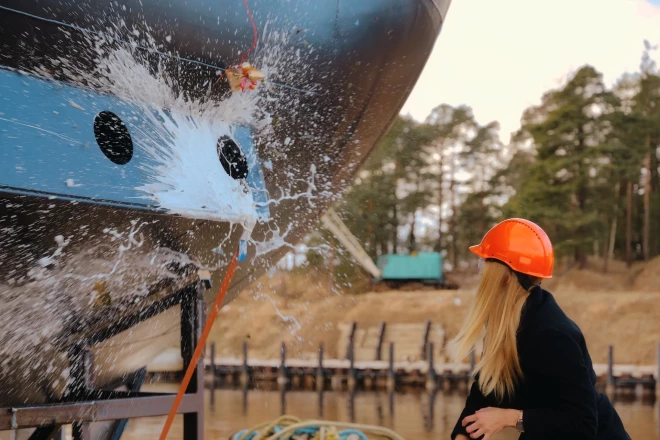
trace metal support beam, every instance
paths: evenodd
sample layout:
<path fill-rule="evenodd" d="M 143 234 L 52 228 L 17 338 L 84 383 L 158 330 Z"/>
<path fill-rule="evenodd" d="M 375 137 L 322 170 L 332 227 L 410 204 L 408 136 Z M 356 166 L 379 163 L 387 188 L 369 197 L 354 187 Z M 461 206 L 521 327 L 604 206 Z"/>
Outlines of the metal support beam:
<path fill-rule="evenodd" d="M 50 425 L 36 428 L 29 438 L 29 440 L 61 440 L 61 425 Z"/>
<path fill-rule="evenodd" d="M 89 423 L 85 422 L 77 422 L 72 424 L 72 440 L 92 440 L 91 431 Z"/>
<path fill-rule="evenodd" d="M 364 269 L 370 273 L 374 278 L 379 279 L 381 275 L 381 271 L 362 247 L 359 242 L 342 221 L 332 208 L 329 208 L 325 215 L 321 218 L 324 227 L 332 233 L 342 244 L 346 249 Z"/>
<path fill-rule="evenodd" d="M 152 394 L 144 397 L 136 397 L 62 404 L 54 404 L 31 407 L 6 408 L 0 409 L 0 430 L 5 430 L 26 428 L 58 424 L 70 424 L 77 422 L 107 421 L 143 417 L 149 417 L 167 415 L 174 401 L 175 396 L 170 394 L 157 395 Z M 200 396 L 187 394 L 183 399 L 178 413 L 188 413 L 196 411 L 199 406 Z"/>
<path fill-rule="evenodd" d="M 72 373 L 74 383 L 63 401 L 39 406 L 0 408 L 0 431 L 30 428 L 37 428 L 29 440 L 48 440 L 57 438 L 63 425 L 72 424 L 73 440 L 91 440 L 90 422 L 118 421 L 108 438 L 112 440 L 119 440 L 128 419 L 168 415 L 175 399 L 175 394 L 143 393 L 137 391 L 144 379 L 145 371 L 139 371 L 127 385 L 128 391 L 111 391 L 90 389 L 89 384 L 93 382 L 90 377 L 91 368 L 93 364 L 88 347 L 117 334 L 119 329 L 105 329 L 69 349 L 69 356 L 72 361 Z M 189 286 L 137 315 L 131 322 L 135 324 L 155 314 L 156 310 L 163 311 L 181 302 L 181 347 L 185 366 L 189 365 L 204 324 L 206 310 L 203 293 L 208 284 L 200 281 L 194 286 Z M 201 358 L 197 364 L 195 373 L 178 410 L 178 414 L 184 414 L 184 440 L 203 440 L 204 388 L 204 364 Z"/>
<path fill-rule="evenodd" d="M 129 392 L 138 392 L 144 382 L 146 375 L 146 368 L 143 368 L 134 374 L 126 386 L 127 386 Z M 128 419 L 123 419 L 114 423 L 109 440 L 120 440 L 121 437 L 128 423 Z"/>
<path fill-rule="evenodd" d="M 159 301 L 153 303 L 140 310 L 136 313 L 119 321 L 111 326 L 107 327 L 96 332 L 87 338 L 83 343 L 88 346 L 97 344 L 131 328 L 140 323 L 163 312 L 180 303 L 183 297 L 196 289 L 196 285 L 191 285 L 171 294 Z"/>
<path fill-rule="evenodd" d="M 189 366 L 204 324 L 205 314 L 204 288 L 201 284 L 192 294 L 184 296 L 181 303 L 181 350 L 184 371 Z M 197 397 L 196 411 L 184 413 L 183 426 L 183 440 L 202 440 L 204 432 L 204 404 L 203 400 L 204 384 L 204 368 L 203 357 L 201 355 L 186 392 Z"/>

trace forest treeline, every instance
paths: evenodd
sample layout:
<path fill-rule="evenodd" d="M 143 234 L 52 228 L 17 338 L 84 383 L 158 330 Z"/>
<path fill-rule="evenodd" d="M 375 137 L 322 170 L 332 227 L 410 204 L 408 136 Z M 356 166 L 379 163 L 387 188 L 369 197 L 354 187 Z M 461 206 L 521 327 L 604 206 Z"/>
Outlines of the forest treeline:
<path fill-rule="evenodd" d="M 604 271 L 612 258 L 628 261 L 647 260 L 660 254 L 660 177 L 658 162 L 660 148 L 660 72 L 649 54 L 655 48 L 646 43 L 639 72 L 624 75 L 610 88 L 604 84 L 602 74 L 588 64 L 573 73 L 562 87 L 545 92 L 539 105 L 526 109 L 521 116 L 521 127 L 506 145 L 501 141 L 498 122 L 494 121 L 483 124 L 476 120 L 469 106 L 438 105 L 422 123 L 400 116 L 371 155 L 335 209 L 374 260 L 384 253 L 436 250 L 442 253 L 455 268 L 469 261 L 467 246 L 478 242 L 490 226 L 507 217 L 524 217 L 541 225 L 552 238 L 558 257 L 580 268 L 585 267 L 589 254 L 602 257 Z M 338 271 L 350 277 L 351 257 L 310 250 L 307 256 L 310 264 L 327 266 L 328 259 L 335 260 Z M 309 244 L 332 241 L 332 237 L 323 232 L 323 236 L 310 237 Z"/>

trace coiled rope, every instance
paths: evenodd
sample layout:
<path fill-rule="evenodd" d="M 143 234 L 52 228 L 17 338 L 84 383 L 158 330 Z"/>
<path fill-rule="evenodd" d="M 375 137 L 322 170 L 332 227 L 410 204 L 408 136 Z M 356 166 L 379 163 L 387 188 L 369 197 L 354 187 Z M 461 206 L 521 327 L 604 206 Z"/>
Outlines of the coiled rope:
<path fill-rule="evenodd" d="M 305 421 L 290 415 L 284 415 L 270 422 L 263 423 L 252 428 L 239 431 L 231 436 L 229 440 L 287 440 L 294 437 L 299 438 L 305 436 L 310 440 L 369 440 L 368 435 L 394 440 L 405 440 L 400 435 L 389 429 L 380 426 L 319 420 L 309 420 Z"/>

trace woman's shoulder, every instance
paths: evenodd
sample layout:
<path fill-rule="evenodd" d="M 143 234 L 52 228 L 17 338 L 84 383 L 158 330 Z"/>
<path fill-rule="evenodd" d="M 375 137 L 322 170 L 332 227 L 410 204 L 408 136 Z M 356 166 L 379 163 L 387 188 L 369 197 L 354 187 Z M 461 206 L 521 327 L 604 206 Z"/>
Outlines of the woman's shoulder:
<path fill-rule="evenodd" d="M 536 292 L 531 293 L 521 320 L 518 336 L 520 348 L 524 351 L 538 352 L 540 350 L 554 352 L 568 351 L 578 355 L 584 345 L 584 337 L 580 329 L 563 311 L 550 292 L 536 288 Z"/>
<path fill-rule="evenodd" d="M 563 311 L 550 292 L 536 288 L 531 294 L 522 317 L 518 337 L 521 355 L 534 363 L 544 363 L 552 360 L 555 366 L 559 357 L 569 363 L 582 360 L 586 348 L 583 335 L 580 329 Z"/>
<path fill-rule="evenodd" d="M 584 344 L 580 340 L 581 334 L 577 335 L 573 332 L 567 332 L 557 328 L 547 328 L 540 331 L 530 338 L 520 352 L 521 358 L 526 368 L 548 375 L 556 375 L 569 374 L 587 365 L 586 361 Z"/>
<path fill-rule="evenodd" d="M 556 301 L 551 293 L 542 289 L 535 289 L 529 296 L 525 306 L 521 320 L 521 332 L 535 334 L 533 335 L 562 333 L 580 339 L 582 335 L 581 331 L 577 325 L 567 316 Z"/>

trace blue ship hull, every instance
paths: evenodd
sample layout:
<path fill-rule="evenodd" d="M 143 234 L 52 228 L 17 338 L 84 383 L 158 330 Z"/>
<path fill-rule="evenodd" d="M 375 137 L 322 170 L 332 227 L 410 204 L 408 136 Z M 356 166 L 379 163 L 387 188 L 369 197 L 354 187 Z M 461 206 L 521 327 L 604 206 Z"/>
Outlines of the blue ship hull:
<path fill-rule="evenodd" d="M 224 102 L 230 95 L 226 82 L 217 81 L 219 71 L 236 63 L 252 42 L 252 33 L 242 1 L 190 1 L 128 0 L 114 4 L 89 0 L 30 1 L 0 0 L 0 304 L 4 305 L 0 317 L 11 324 L 0 324 L 0 359 L 6 359 L 0 377 L 0 405 L 31 404 L 58 400 L 66 388 L 67 360 L 61 356 L 87 335 L 113 326 L 192 281 L 199 266 L 211 266 L 214 285 L 219 285 L 225 266 L 243 234 L 235 206 L 221 213 L 204 204 L 187 211 L 172 210 L 140 189 L 154 182 L 148 171 L 162 165 L 142 147 L 162 135 L 170 110 L 139 105 L 114 95 L 72 75 L 71 71 L 94 72 L 107 52 L 137 41 L 130 49 L 155 72 L 157 67 L 172 80 L 174 90 L 192 100 Z M 351 178 L 398 113 L 429 56 L 446 14 L 449 0 L 375 0 L 351 2 L 340 0 L 249 1 L 258 29 L 286 36 L 285 53 L 302 53 L 303 72 L 280 69 L 267 79 L 270 99 L 261 104 L 274 121 L 267 141 L 250 125 L 233 124 L 230 137 L 245 155 L 247 175 L 240 184 L 253 195 L 259 220 L 251 234 L 255 244 L 282 238 L 293 245 L 316 225 L 324 211 Z M 104 386 L 140 368 L 161 351 L 178 342 L 171 310 L 96 347 L 95 386 Z M 288 246 L 249 246 L 247 260 L 241 264 L 231 285 L 228 301 L 288 251 Z M 254 64 L 269 57 L 267 43 L 259 44 L 250 59 Z M 104 114 L 121 120 L 104 134 L 97 123 Z M 152 43 L 143 47 L 132 31 L 148 28 Z M 39 375 L 24 372 L 36 357 L 45 363 Z M 98 51 L 98 40 L 110 26 L 116 29 Z M 158 266 L 157 261 L 163 251 L 178 257 Z M 126 131 L 131 137 L 130 145 L 121 142 Z M 212 181 L 208 184 L 222 192 L 222 185 Z M 273 138 L 282 148 L 273 148 Z"/>

